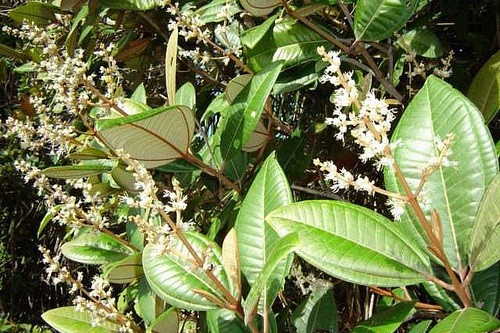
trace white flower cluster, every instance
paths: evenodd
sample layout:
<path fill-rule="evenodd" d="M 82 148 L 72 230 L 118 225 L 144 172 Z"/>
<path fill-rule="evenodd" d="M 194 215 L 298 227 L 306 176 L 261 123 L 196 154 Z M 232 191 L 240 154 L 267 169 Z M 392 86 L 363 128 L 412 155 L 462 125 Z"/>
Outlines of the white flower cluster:
<path fill-rule="evenodd" d="M 175 20 L 171 20 L 168 26 L 169 30 L 173 30 L 176 25 L 178 26 L 179 30 L 179 35 L 184 37 L 185 40 L 194 39 L 198 42 L 202 42 L 205 43 L 211 36 L 209 29 L 205 28 L 203 22 L 199 16 L 194 13 L 193 8 L 185 7 L 181 11 L 179 7 L 179 2 L 174 4 L 170 4 L 167 8 L 168 13 L 175 17 Z"/>

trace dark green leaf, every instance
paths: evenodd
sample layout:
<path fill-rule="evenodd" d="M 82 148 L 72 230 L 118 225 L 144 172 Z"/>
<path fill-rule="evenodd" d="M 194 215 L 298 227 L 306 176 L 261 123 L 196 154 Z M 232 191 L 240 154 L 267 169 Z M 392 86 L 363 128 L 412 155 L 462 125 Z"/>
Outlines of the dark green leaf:
<path fill-rule="evenodd" d="M 485 311 L 498 318 L 500 307 L 500 262 L 498 262 L 487 269 L 475 273 L 472 280 L 471 285 L 472 296 L 476 307 L 480 308 Z"/>
<path fill-rule="evenodd" d="M 165 2 L 164 0 L 122 0 L 118 1 L 114 0 L 100 0 L 99 3 L 101 6 L 106 7 L 111 9 L 124 10 L 143 10 L 141 11 L 153 9 L 157 7 L 163 6 Z"/>
<path fill-rule="evenodd" d="M 18 23 L 22 23 L 23 21 L 32 22 L 36 25 L 40 25 L 44 26 L 56 21 L 55 14 L 60 13 L 60 9 L 56 6 L 50 4 L 34 1 L 21 6 L 19 6 L 9 11 L 9 15 L 14 21 Z"/>
<path fill-rule="evenodd" d="M 292 315 L 292 321 L 298 332 L 305 333 L 313 333 L 319 330 L 325 330 L 331 333 L 338 333 L 337 310 L 332 289 L 328 286 L 320 286 L 315 288 L 311 294 L 295 309 Z"/>
<path fill-rule="evenodd" d="M 156 332 L 167 333 L 178 333 L 179 330 L 180 314 L 176 308 L 171 307 L 160 315 L 151 325 L 147 327 L 146 333 L 152 333 Z"/>
<path fill-rule="evenodd" d="M 304 201 L 286 206 L 272 212 L 266 217 L 266 221 L 282 236 L 291 233 L 298 233 L 302 244 L 295 252 L 309 263 L 331 275 L 347 281 L 364 285 L 397 286 L 407 285 L 421 282 L 425 280 L 424 276 L 431 273 L 429 258 L 418 245 L 399 225 L 372 211 L 363 207 L 344 202 L 319 200 L 317 201 Z"/>
<path fill-rule="evenodd" d="M 274 25 L 276 19 L 277 19 L 278 15 L 277 14 L 270 17 L 264 22 L 243 32 L 240 38 L 243 45 L 251 49 L 255 47 L 260 40 L 267 34 Z"/>
<path fill-rule="evenodd" d="M 408 32 L 401 36 L 398 42 L 401 43 L 404 49 L 408 48 L 414 52 L 418 55 L 430 58 L 436 58 L 441 57 L 444 53 L 444 49 L 436 35 L 431 31 L 427 29 L 419 28 Z"/>
<path fill-rule="evenodd" d="M 381 312 L 376 314 L 367 320 L 357 326 L 351 333 L 391 333 L 395 332 L 402 323 L 414 310 L 414 302 L 401 302 Z"/>
<path fill-rule="evenodd" d="M 426 333 L 428 328 L 429 328 L 430 324 L 432 324 L 432 320 L 426 320 L 419 323 L 412 327 L 411 331 L 408 333 Z"/>

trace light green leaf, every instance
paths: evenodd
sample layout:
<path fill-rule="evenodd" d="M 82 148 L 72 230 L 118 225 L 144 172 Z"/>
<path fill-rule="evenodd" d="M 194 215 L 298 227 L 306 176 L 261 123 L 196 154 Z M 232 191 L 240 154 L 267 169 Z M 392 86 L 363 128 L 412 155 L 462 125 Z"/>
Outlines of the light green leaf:
<path fill-rule="evenodd" d="M 422 282 L 422 284 L 428 293 L 434 300 L 437 304 L 441 306 L 444 310 L 449 312 L 461 309 L 461 307 L 447 292 L 444 288 L 434 283 L 429 281 Z"/>
<path fill-rule="evenodd" d="M 97 175 L 107 172 L 111 171 L 112 167 L 105 165 L 70 165 L 66 166 L 60 166 L 50 167 L 43 170 L 42 173 L 46 176 L 50 178 L 63 179 L 77 179 Z"/>
<path fill-rule="evenodd" d="M 240 0 L 241 6 L 246 10 L 253 16 L 265 16 L 273 12 L 275 8 L 280 4 L 280 0 Z"/>
<path fill-rule="evenodd" d="M 226 126 L 221 136 L 221 150 L 223 153 L 224 160 L 228 160 L 235 156 L 238 151 L 247 143 L 259 120 L 268 97 L 277 78 L 280 72 L 282 65 L 281 63 L 272 63 L 254 76 L 240 93 L 238 94 L 230 108 Z"/>
<path fill-rule="evenodd" d="M 444 53 L 444 49 L 436 35 L 432 31 L 423 28 L 419 28 L 410 31 L 401 36 L 398 42 L 403 45 L 403 50 L 408 48 L 413 51 L 418 55 L 430 58 L 436 58 L 441 57 Z"/>
<path fill-rule="evenodd" d="M 414 310 L 414 302 L 402 302 L 392 306 L 381 312 L 376 314 L 367 320 L 357 326 L 351 333 L 391 333 L 395 332 L 402 323 Z"/>
<path fill-rule="evenodd" d="M 75 153 L 68 155 L 69 160 L 70 159 L 81 160 L 91 160 L 102 159 L 106 159 L 109 157 L 106 153 L 99 149 L 89 147 L 83 148 L 85 149 L 80 150 Z"/>
<path fill-rule="evenodd" d="M 121 325 L 105 320 L 96 326 L 92 325 L 92 318 L 90 312 L 87 311 L 81 312 L 76 311 L 76 307 L 70 306 L 52 309 L 41 314 L 43 320 L 45 320 L 48 324 L 61 333 L 106 333 L 119 332 Z"/>
<path fill-rule="evenodd" d="M 147 96 L 145 88 L 143 83 L 141 83 L 134 91 L 130 99 L 136 101 L 145 105 L 147 104 Z"/>
<path fill-rule="evenodd" d="M 294 310 L 291 319 L 298 332 L 305 333 L 313 333 L 322 330 L 332 333 L 338 333 L 337 312 L 333 292 L 330 286 L 321 286 L 315 288 L 311 294 Z"/>
<path fill-rule="evenodd" d="M 178 333 L 179 329 L 179 323 L 180 323 L 178 310 L 172 307 L 164 312 L 147 328 L 146 333 L 152 333 L 156 332 L 167 333 Z"/>
<path fill-rule="evenodd" d="M 82 263 L 98 265 L 112 263 L 125 258 L 134 252 L 112 237 L 102 232 L 91 231 L 87 231 L 72 240 L 63 244 L 61 247 L 61 251 L 64 256 L 74 261 Z"/>
<path fill-rule="evenodd" d="M 445 318 L 432 329 L 429 333 L 485 333 L 500 328 L 500 320 L 477 308 L 468 308 L 463 310 L 459 310 L 454 312 Z"/>
<path fill-rule="evenodd" d="M 139 114 L 114 119 L 102 120 L 97 121 L 96 128 L 100 134 L 105 144 L 114 150 L 118 149 L 122 149 L 134 159 L 138 160 L 147 168 L 152 168 L 166 164 L 178 158 L 186 155 L 194 132 L 194 118 L 190 109 L 184 106 L 171 106 L 156 109 L 146 110 Z"/>
<path fill-rule="evenodd" d="M 430 274 L 431 270 L 428 256 L 422 251 L 418 245 L 399 225 L 372 211 L 363 207 L 344 202 L 318 200 L 299 202 L 286 206 L 274 211 L 267 216 L 266 220 L 276 231 L 281 236 L 291 233 L 298 233 L 302 245 L 295 252 L 304 259 L 314 266 L 331 275 L 350 282 L 365 285 L 394 286 L 402 286 L 421 282 L 425 280 L 424 276 Z"/>
<path fill-rule="evenodd" d="M 221 7 L 224 6 L 231 17 L 242 11 L 236 0 L 214 0 L 209 3 L 201 7 L 194 12 L 199 18 L 201 22 L 205 24 L 215 22 L 220 22 L 225 20 L 225 16 L 221 15 Z"/>
<path fill-rule="evenodd" d="M 152 322 L 156 319 L 158 312 L 162 313 L 164 306 L 164 301 L 157 297 L 151 289 L 145 277 L 144 276 L 139 279 L 138 286 L 138 290 L 137 301 L 134 307 L 137 313 L 145 322 L 148 327 Z"/>
<path fill-rule="evenodd" d="M 263 164 L 243 201 L 235 223 L 235 227 L 237 235 L 241 269 L 249 284 L 253 286 L 269 258 L 271 249 L 280 238 L 276 233 L 264 220 L 265 216 L 277 208 L 290 204 L 293 199 L 286 177 L 279 165 L 273 152 Z M 271 290 L 269 285 L 265 287 L 268 291 L 264 298 L 266 306 L 274 299 L 282 285 L 290 267 L 292 255 L 283 260 L 275 271 L 272 279 L 281 282 Z"/>
<path fill-rule="evenodd" d="M 40 237 L 41 234 L 50 221 L 52 220 L 55 215 L 55 214 L 59 212 L 61 208 L 61 205 L 56 205 L 50 210 L 46 213 L 40 223 L 37 233 L 37 237 Z"/>
<path fill-rule="evenodd" d="M 475 306 L 487 312 L 496 317 L 498 316 L 500 309 L 500 262 L 498 262 L 487 269 L 475 273 L 471 283 L 471 293 Z"/>
<path fill-rule="evenodd" d="M 107 265 L 103 270 L 103 274 L 106 279 L 111 283 L 122 284 L 129 283 L 137 279 L 143 275 L 143 272 L 141 260 L 141 253 L 134 253 L 134 254 L 116 262 Z"/>
<path fill-rule="evenodd" d="M 118 1 L 114 0 L 100 0 L 99 3 L 101 6 L 106 7 L 111 9 L 122 10 L 141 10 L 141 11 L 153 9 L 164 5 L 165 1 L 163 0 L 122 0 Z"/>
<path fill-rule="evenodd" d="M 34 1 L 32 1 L 24 5 L 14 8 L 9 11 L 9 15 L 11 19 L 18 23 L 22 23 L 23 21 L 32 22 L 36 25 L 45 26 L 55 21 L 55 14 L 61 12 L 58 7 L 50 4 Z"/>
<path fill-rule="evenodd" d="M 243 32 L 240 37 L 241 43 L 245 46 L 251 49 L 255 47 L 260 40 L 267 34 L 273 26 L 278 16 L 278 14 L 272 16 L 267 19 L 262 23 Z"/>
<path fill-rule="evenodd" d="M 132 171 L 128 171 L 125 167 L 119 165 L 112 170 L 111 175 L 116 185 L 130 192 L 138 192 L 139 190 L 137 182 Z"/>
<path fill-rule="evenodd" d="M 432 320 L 427 320 L 420 322 L 414 326 L 412 328 L 410 332 L 408 333 L 426 333 L 428 328 L 432 324 Z"/>
<path fill-rule="evenodd" d="M 409 104 L 392 135 L 391 142 L 401 141 L 401 146 L 395 150 L 394 157 L 413 192 L 420 182 L 422 168 L 438 156 L 435 138 L 444 139 L 447 134 L 452 133 L 456 136 L 451 145 L 452 155 L 448 158 L 459 166 L 440 167 L 432 175 L 423 188 L 425 197 L 431 204 L 424 208 L 424 213 L 429 217 L 432 209 L 436 209 L 441 219 L 444 238 L 444 250 L 452 266 L 456 271 L 460 271 L 466 267 L 470 235 L 480 202 L 487 187 L 498 172 L 498 163 L 490 133 L 483 123 L 482 117 L 475 106 L 464 96 L 444 81 L 434 76 L 430 76 L 422 88 Z M 402 216 L 402 224 L 419 242 L 422 248 L 427 248 L 427 238 L 417 218 L 409 213 Z M 388 167 L 385 171 L 386 189 L 403 194 L 403 189 Z"/>
<path fill-rule="evenodd" d="M 242 320 L 235 316 L 234 312 L 224 309 L 216 310 L 207 311 L 207 323 L 210 333 L 247 333 L 248 331 L 245 326 Z"/>
<path fill-rule="evenodd" d="M 354 33 L 357 40 L 379 41 L 392 36 L 394 32 L 401 28 L 413 14 L 419 2 L 418 0 L 358 0 L 354 15 Z"/>
<path fill-rule="evenodd" d="M 485 118 L 485 123 L 489 123 L 497 113 L 500 107 L 500 51 L 497 51 L 483 66 L 475 77 L 469 88 L 467 96 L 479 109 Z"/>
<path fill-rule="evenodd" d="M 272 33 L 265 33 L 255 46 L 246 50 L 246 55 L 248 59 L 248 64 L 251 69 L 257 72 L 270 63 L 282 60 L 284 61 L 283 68 L 284 69 L 309 62 L 319 60 L 320 56 L 317 53 L 317 46 L 328 46 L 328 44 L 322 37 L 312 30 L 293 20 L 289 19 L 283 19 L 274 23 Z"/>
<path fill-rule="evenodd" d="M 162 245 L 148 244 L 143 251 L 143 269 L 149 284 L 155 293 L 170 304 L 183 309 L 192 310 L 207 310 L 219 308 L 196 290 L 205 292 L 223 300 L 222 293 L 214 283 L 201 268 L 199 268 L 190 252 L 176 236 L 172 236 L 167 250 Z M 214 267 L 213 273 L 226 289 L 232 290 L 227 274 L 222 267 L 222 256 L 219 246 L 202 234 L 191 232 L 185 232 L 184 236 L 198 255 L 206 254 L 209 248 L 211 253 L 210 264 Z"/>
<path fill-rule="evenodd" d="M 188 107 L 192 110 L 194 110 L 196 106 L 196 93 L 195 88 L 192 83 L 188 82 L 187 82 L 179 88 L 177 92 L 175 94 L 175 103 L 178 105 L 183 105 Z"/>
<path fill-rule="evenodd" d="M 242 74 L 244 75 L 239 75 L 234 78 L 227 83 L 226 87 L 225 96 L 227 101 L 231 104 L 232 104 L 237 96 L 245 87 L 250 81 L 252 79 L 252 75 L 248 74 Z"/>
<path fill-rule="evenodd" d="M 471 234 L 469 258 L 469 263 L 473 270 L 477 271 L 485 269 L 491 266 L 500 260 L 500 181 L 500 173 L 498 173 L 487 189 L 481 202 L 478 213 L 475 219 Z"/>
<path fill-rule="evenodd" d="M 167 45 L 165 60 L 165 66 L 166 86 L 168 101 L 169 105 L 174 105 L 175 103 L 176 82 L 177 64 L 178 35 L 177 25 L 176 24 L 170 35 Z"/>
<path fill-rule="evenodd" d="M 245 323 L 248 323 L 258 304 L 261 297 L 266 297 L 266 290 L 269 288 L 275 289 L 282 288 L 283 280 L 276 272 L 282 266 L 282 262 L 287 260 L 292 252 L 299 246 L 299 238 L 296 233 L 291 233 L 275 242 L 269 252 L 269 257 L 260 273 L 255 280 L 248 294 L 244 304 Z M 274 299 L 263 300 L 264 307 L 270 307 Z"/>

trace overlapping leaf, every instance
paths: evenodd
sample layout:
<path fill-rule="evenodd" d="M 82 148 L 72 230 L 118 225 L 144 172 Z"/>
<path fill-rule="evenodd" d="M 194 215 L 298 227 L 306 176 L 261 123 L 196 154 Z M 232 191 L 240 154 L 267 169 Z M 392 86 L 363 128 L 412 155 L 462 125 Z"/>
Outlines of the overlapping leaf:
<path fill-rule="evenodd" d="M 494 330 L 500 327 L 500 320 L 477 308 L 467 308 L 467 309 L 455 311 L 433 327 L 429 333 L 486 333 Z"/>
<path fill-rule="evenodd" d="M 177 307 L 190 310 L 209 310 L 219 308 L 201 293 L 206 293 L 223 300 L 223 296 L 221 291 L 201 268 L 187 248 L 177 237 L 171 236 L 168 250 L 159 245 L 148 244 L 143 251 L 143 269 L 149 284 L 155 293 L 170 304 Z M 184 236 L 198 255 L 210 253 L 210 263 L 213 268 L 213 273 L 225 288 L 233 292 L 233 288 L 222 265 L 222 255 L 219 247 L 202 234 L 187 231 Z"/>
<path fill-rule="evenodd" d="M 55 308 L 45 312 L 42 314 L 42 318 L 51 326 L 58 331 L 64 333 L 80 333 L 84 332 L 101 333 L 119 333 L 121 325 L 112 322 L 108 320 L 105 320 L 94 326 L 90 312 L 86 311 L 77 311 L 75 306 L 65 307 Z"/>
<path fill-rule="evenodd" d="M 152 168 L 166 164 L 178 158 L 185 156 L 192 138 L 194 130 L 194 118 L 190 109 L 184 106 L 172 106 L 155 109 L 150 109 L 144 108 L 144 112 L 133 115 L 114 119 L 99 120 L 96 124 L 96 128 L 106 145 L 110 147 L 114 150 L 118 149 L 122 149 L 134 159 L 138 160 L 147 168 Z"/>
<path fill-rule="evenodd" d="M 423 87 L 410 103 L 394 131 L 391 142 L 401 141 L 401 146 L 395 150 L 394 156 L 411 189 L 415 190 L 420 182 L 422 168 L 439 155 L 436 146 L 436 137 L 442 139 L 451 132 L 455 135 L 451 148 L 452 153 L 449 158 L 459 166 L 441 167 L 436 170 L 424 187 L 424 196 L 430 203 L 423 211 L 430 216 L 431 209 L 436 209 L 441 219 L 443 230 L 445 252 L 453 267 L 458 271 L 466 267 L 470 235 L 479 204 L 486 189 L 497 173 L 498 163 L 490 133 L 483 123 L 483 119 L 477 109 L 465 96 L 437 77 L 430 76 Z M 413 215 L 405 214 L 402 218 L 402 224 L 408 229 L 408 233 L 414 235 L 424 249 L 426 245 L 426 237 L 418 221 Z M 392 191 L 403 193 L 403 189 L 392 172 L 388 168 L 385 172 L 386 187 Z"/>
<path fill-rule="evenodd" d="M 347 281 L 364 285 L 401 286 L 422 282 L 431 271 L 428 257 L 418 245 L 399 225 L 368 209 L 348 203 L 332 201 L 319 201 L 298 202 L 281 208 L 272 212 L 265 219 L 281 237 L 290 233 L 298 233 L 301 242 L 299 248 L 295 252 L 311 264 L 331 275 Z"/>

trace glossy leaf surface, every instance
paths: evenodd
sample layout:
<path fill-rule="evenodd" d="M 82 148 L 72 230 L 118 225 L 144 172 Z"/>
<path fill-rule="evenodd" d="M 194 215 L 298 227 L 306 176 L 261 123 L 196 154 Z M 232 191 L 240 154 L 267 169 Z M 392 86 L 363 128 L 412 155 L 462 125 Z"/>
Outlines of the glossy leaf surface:
<path fill-rule="evenodd" d="M 412 15 L 417 7 L 419 0 L 358 0 L 354 15 L 354 32 L 356 39 L 361 40 L 378 41 L 392 36 L 394 32 L 401 28 Z"/>
<path fill-rule="evenodd" d="M 500 51 L 497 51 L 483 66 L 475 77 L 470 86 L 467 96 L 478 108 L 482 113 L 485 119 L 485 123 L 489 123 L 494 117 L 497 114 L 500 107 Z"/>
<path fill-rule="evenodd" d="M 198 268 L 192 255 L 177 237 L 172 237 L 169 243 L 169 250 L 162 249 L 160 245 L 148 244 L 143 251 L 143 269 L 148 282 L 154 292 L 160 297 L 172 305 L 181 308 L 191 310 L 209 310 L 218 308 L 213 303 L 196 291 L 197 290 L 205 292 L 222 299 L 222 294 L 201 268 Z M 214 274 L 225 287 L 230 289 L 230 283 L 227 275 L 225 271 L 222 267 L 222 256 L 219 247 L 205 236 L 201 234 L 192 232 L 183 233 L 197 254 L 206 253 L 209 247 L 212 254 L 210 261 L 213 266 L 222 268 L 214 270 Z"/>
<path fill-rule="evenodd" d="M 481 202 L 478 213 L 475 219 L 471 234 L 470 251 L 470 263 L 474 270 L 478 271 L 488 268 L 500 260 L 500 183 L 500 173 L 498 173 L 487 189 Z"/>
<path fill-rule="evenodd" d="M 116 324 L 109 321 L 104 321 L 96 326 L 92 325 L 92 321 L 91 314 L 86 311 L 82 312 L 76 311 L 76 307 L 72 306 L 55 308 L 45 312 L 42 314 L 42 318 L 51 326 L 58 331 L 64 333 L 106 333 L 119 332 L 121 325 Z"/>
<path fill-rule="evenodd" d="M 430 273 L 429 260 L 427 256 L 419 247 L 399 226 L 380 215 L 366 208 L 343 202 L 327 201 L 320 200 L 299 202 L 281 208 L 271 213 L 266 217 L 266 221 L 277 231 L 280 236 L 296 232 L 299 236 L 301 245 L 295 252 L 309 263 L 331 275 L 347 281 L 364 285 L 395 286 L 400 286 L 423 282 L 425 275 Z"/>
<path fill-rule="evenodd" d="M 63 244 L 61 247 L 61 251 L 65 257 L 74 261 L 87 264 L 105 264 L 112 263 L 125 258 L 133 252 L 130 249 L 112 237 L 102 232 L 88 231 L 76 237 L 72 240 Z"/>
<path fill-rule="evenodd" d="M 402 302 L 388 308 L 383 311 L 372 316 L 372 317 L 358 325 L 351 333 L 371 333 L 375 332 L 380 333 L 394 333 L 403 322 L 414 310 L 414 302 Z"/>
<path fill-rule="evenodd" d="M 433 173 L 423 189 L 426 198 L 431 204 L 424 208 L 424 213 L 429 217 L 432 208 L 437 210 L 441 220 L 444 238 L 444 248 L 453 268 L 458 271 L 464 268 L 467 262 L 470 234 L 479 204 L 486 189 L 497 173 L 498 163 L 490 133 L 483 123 L 482 117 L 475 106 L 464 96 L 444 81 L 434 76 L 430 76 L 422 88 L 409 104 L 392 135 L 391 142 L 399 141 L 402 145 L 394 151 L 394 157 L 413 192 L 416 190 L 421 178 L 421 171 L 429 162 L 437 157 L 436 138 L 444 139 L 447 134 L 452 133 L 456 136 L 451 145 L 451 161 L 456 162 L 458 166 L 440 167 Z M 424 249 L 426 245 L 426 236 L 416 218 L 412 215 L 404 214 L 402 218 L 402 224 L 408 229 L 407 233 L 414 235 Z M 387 190 L 403 193 L 403 189 L 392 172 L 386 168 L 385 179 Z"/>
<path fill-rule="evenodd" d="M 445 318 L 439 323 L 431 329 L 429 333 L 485 333 L 500 328 L 500 320 L 477 308 L 467 308 L 469 309 L 459 310 L 454 312 Z"/>
<path fill-rule="evenodd" d="M 271 249 L 280 238 L 273 229 L 265 223 L 264 219 L 266 215 L 278 208 L 287 205 L 291 203 L 293 199 L 286 177 L 276 159 L 273 153 L 266 160 L 259 171 L 250 188 L 243 202 L 235 223 L 235 227 L 238 241 L 241 269 L 251 287 L 255 283 L 258 276 L 269 259 Z M 283 282 L 290 266 L 291 258 L 290 256 L 278 265 L 273 278 Z M 272 299 L 277 293 L 276 287 L 275 290 L 270 290 L 270 298 Z"/>
<path fill-rule="evenodd" d="M 194 119 L 191 110 L 184 106 L 173 106 L 149 110 L 145 110 L 141 113 L 115 119 L 101 120 L 97 122 L 96 128 L 102 137 L 105 143 L 114 150 L 121 149 L 130 154 L 131 158 L 135 159 L 142 163 L 146 168 L 152 168 L 166 164 L 186 154 L 194 132 Z"/>

